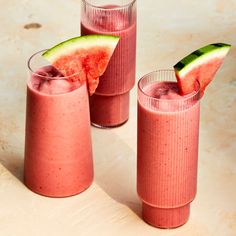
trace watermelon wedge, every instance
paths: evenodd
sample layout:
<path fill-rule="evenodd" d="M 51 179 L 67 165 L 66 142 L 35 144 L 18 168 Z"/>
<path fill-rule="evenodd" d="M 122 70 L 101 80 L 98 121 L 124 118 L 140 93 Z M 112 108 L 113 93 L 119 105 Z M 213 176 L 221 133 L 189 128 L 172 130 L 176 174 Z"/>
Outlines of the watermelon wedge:
<path fill-rule="evenodd" d="M 191 93 L 195 90 L 195 84 L 198 79 L 200 86 L 200 93 L 202 97 L 206 86 L 211 82 L 215 75 L 217 71 L 220 67 L 231 46 L 227 44 L 221 43 L 214 43 L 216 44 L 211 44 L 201 48 L 193 52 L 184 58 L 174 66 L 175 73 L 181 94 L 184 95 Z"/>
<path fill-rule="evenodd" d="M 67 40 L 53 47 L 45 52 L 42 56 L 47 60 L 59 71 L 65 76 L 72 76 L 71 79 L 75 81 L 76 80 L 83 82 L 87 81 L 89 92 L 91 96 L 94 93 L 99 83 L 99 78 L 105 71 L 112 55 L 119 41 L 119 37 L 114 36 L 102 35 L 88 35 L 74 38 Z"/>

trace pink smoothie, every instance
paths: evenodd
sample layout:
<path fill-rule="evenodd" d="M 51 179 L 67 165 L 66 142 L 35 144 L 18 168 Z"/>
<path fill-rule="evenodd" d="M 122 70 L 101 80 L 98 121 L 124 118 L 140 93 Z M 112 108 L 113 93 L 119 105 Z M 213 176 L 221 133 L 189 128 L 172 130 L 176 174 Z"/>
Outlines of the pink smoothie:
<path fill-rule="evenodd" d="M 92 11 L 82 12 L 81 33 L 82 35 L 95 34 L 100 34 L 115 35 L 120 37 L 120 40 L 104 75 L 100 78 L 100 82 L 95 94 L 90 100 L 90 105 L 91 119 L 92 123 L 104 126 L 115 126 L 123 123 L 129 119 L 129 92 L 133 87 L 135 82 L 136 48 L 136 13 L 132 13 L 125 12 L 119 9 L 118 6 L 108 5 L 110 6 L 103 6 L 102 9 L 113 9 L 110 11 L 102 10 L 92 14 Z"/>
<path fill-rule="evenodd" d="M 93 169 L 90 126 L 89 107 L 88 94 L 86 84 L 73 83 L 68 80 L 63 79 L 61 74 L 51 66 L 47 66 L 32 74 L 30 80 L 27 85 L 27 101 L 26 124 L 25 153 L 24 180 L 26 185 L 33 191 L 46 196 L 55 197 L 62 197 L 74 195 L 83 191 L 88 188 L 93 179 Z"/>
<path fill-rule="evenodd" d="M 199 124 L 199 112 L 200 108 L 198 100 L 191 100 L 190 97 L 194 97 L 195 93 L 189 95 L 184 97 L 179 95 L 177 83 L 173 82 L 154 82 L 147 85 L 143 88 L 143 92 L 139 91 L 138 110 L 138 154 L 137 177 L 137 190 L 143 204 L 143 217 L 146 222 L 157 227 L 164 228 L 172 228 L 177 227 L 185 223 L 188 219 L 190 211 L 190 204 L 196 195 L 197 177 L 198 144 Z M 149 97 L 157 99 L 149 100 Z"/>

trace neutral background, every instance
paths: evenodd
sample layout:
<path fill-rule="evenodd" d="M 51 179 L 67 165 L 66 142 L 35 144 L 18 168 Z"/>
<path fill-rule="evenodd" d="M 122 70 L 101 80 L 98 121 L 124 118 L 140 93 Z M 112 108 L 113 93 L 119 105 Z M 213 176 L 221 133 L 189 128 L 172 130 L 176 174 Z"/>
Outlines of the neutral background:
<path fill-rule="evenodd" d="M 144 74 L 153 70 L 164 68 L 169 68 L 185 55 L 206 44 L 216 42 L 224 42 L 232 44 L 233 46 L 224 64 L 205 94 L 201 102 L 201 119 L 200 136 L 198 196 L 192 204 L 191 218 L 188 223 L 179 229 L 169 231 L 156 229 L 143 222 L 140 217 L 141 210 L 135 187 L 136 179 L 136 89 L 132 89 L 130 119 L 127 124 L 120 128 L 108 130 L 92 129 L 95 170 L 95 179 L 93 184 L 86 192 L 74 197 L 62 199 L 55 199 L 43 197 L 33 193 L 26 188 L 22 182 L 24 143 L 25 101 L 27 72 L 26 62 L 31 54 L 41 49 L 47 48 L 61 41 L 80 34 L 80 0 L 41 0 L 0 0 L 0 139 L 0 236 L 7 236 L 49 236 L 98 235 L 151 235 L 232 236 L 236 235 L 236 92 L 236 0 L 207 0 L 203 1 L 187 0 L 172 1 L 168 0 L 163 1 L 139 0 L 138 5 L 138 39 L 137 62 L 137 79 Z M 35 22 L 41 25 L 27 25 Z"/>

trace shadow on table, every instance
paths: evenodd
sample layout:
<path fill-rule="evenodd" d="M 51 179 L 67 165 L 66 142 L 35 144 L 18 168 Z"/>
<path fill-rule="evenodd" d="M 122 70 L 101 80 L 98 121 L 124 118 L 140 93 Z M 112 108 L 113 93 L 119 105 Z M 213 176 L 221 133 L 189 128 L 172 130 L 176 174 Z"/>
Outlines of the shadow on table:
<path fill-rule="evenodd" d="M 1 152 L 0 155 L 0 164 L 1 164 L 14 176 L 20 181 L 23 183 L 23 159 L 21 155 L 20 154 L 18 155 L 13 153 Z"/>
<path fill-rule="evenodd" d="M 141 208 L 139 200 L 136 191 L 136 155 L 134 151 L 122 140 L 111 130 L 104 130 L 93 128 L 92 137 L 93 135 L 93 152 L 94 160 L 95 178 L 95 182 L 111 197 L 118 202 L 127 206 L 136 214 L 140 217 L 141 215 Z"/>

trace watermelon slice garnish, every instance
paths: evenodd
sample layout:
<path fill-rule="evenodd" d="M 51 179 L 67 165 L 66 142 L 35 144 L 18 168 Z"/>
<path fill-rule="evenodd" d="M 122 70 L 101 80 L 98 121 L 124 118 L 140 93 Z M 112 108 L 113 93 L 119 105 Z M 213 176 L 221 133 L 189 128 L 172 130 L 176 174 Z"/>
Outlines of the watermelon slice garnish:
<path fill-rule="evenodd" d="M 94 93 L 99 83 L 99 78 L 105 71 L 112 55 L 119 41 L 119 37 L 115 36 L 101 35 L 88 35 L 70 39 L 63 42 L 55 46 L 43 53 L 43 57 L 48 60 L 51 64 L 65 76 L 71 76 L 70 78 L 74 81 L 78 80 L 82 83 L 87 81 L 89 92 L 91 96 Z"/>
<path fill-rule="evenodd" d="M 200 93 L 202 97 L 206 86 L 211 82 L 215 75 L 217 71 L 220 67 L 231 46 L 227 44 L 221 43 L 214 43 L 216 44 L 211 44 L 201 48 L 193 52 L 184 58 L 174 66 L 174 68 L 179 88 L 181 92 L 181 95 L 185 95 L 191 93 L 195 90 L 196 85 L 196 81 L 199 81 L 200 85 Z"/>

